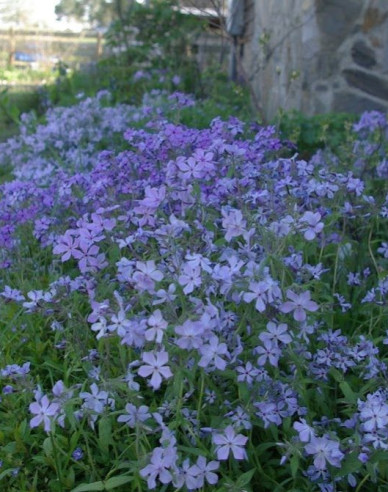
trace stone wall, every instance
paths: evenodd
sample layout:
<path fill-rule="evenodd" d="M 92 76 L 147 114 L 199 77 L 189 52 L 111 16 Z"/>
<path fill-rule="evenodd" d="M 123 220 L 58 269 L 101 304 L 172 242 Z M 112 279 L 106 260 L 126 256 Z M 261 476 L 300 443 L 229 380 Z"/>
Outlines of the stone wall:
<path fill-rule="evenodd" d="M 243 63 L 246 74 L 268 119 L 272 118 L 280 108 L 299 110 L 309 115 L 331 111 L 359 113 L 365 110 L 388 110 L 388 0 L 253 0 L 253 6 L 247 19 L 245 34 L 241 41 L 244 45 Z"/>

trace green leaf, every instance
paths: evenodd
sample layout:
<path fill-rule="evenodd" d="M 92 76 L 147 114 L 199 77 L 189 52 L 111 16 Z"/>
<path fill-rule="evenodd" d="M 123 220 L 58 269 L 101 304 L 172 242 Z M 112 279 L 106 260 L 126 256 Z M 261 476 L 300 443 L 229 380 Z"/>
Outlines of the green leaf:
<path fill-rule="evenodd" d="M 353 452 L 346 456 L 346 457 L 341 463 L 341 467 L 340 469 L 333 472 L 335 477 L 336 476 L 340 477 L 343 476 L 348 475 L 348 474 L 357 472 L 363 465 L 359 459 L 358 458 L 358 452 Z"/>
<path fill-rule="evenodd" d="M 193 448 L 185 446 L 180 446 L 180 449 L 185 452 L 189 454 L 191 454 L 195 456 L 201 456 L 204 454 L 203 450 L 195 448 Z"/>
<path fill-rule="evenodd" d="M 251 480 L 256 471 L 256 469 L 252 469 L 247 472 L 243 473 L 238 479 L 236 483 L 237 487 L 241 488 L 250 483 Z"/>
<path fill-rule="evenodd" d="M 6 470 L 0 474 L 0 480 L 1 480 L 7 476 L 13 474 L 13 473 L 18 471 L 18 468 L 11 468 Z"/>
<path fill-rule="evenodd" d="M 53 448 L 52 441 L 50 437 L 49 437 L 45 439 L 42 446 L 45 453 L 47 457 L 51 457 L 53 454 Z"/>
<path fill-rule="evenodd" d="M 339 383 L 343 382 L 344 381 L 344 377 L 342 373 L 333 367 L 331 369 L 330 367 L 329 373 L 334 379 L 336 381 Z"/>
<path fill-rule="evenodd" d="M 266 442 L 268 443 L 263 443 L 255 447 L 255 455 L 259 457 L 260 456 L 265 453 L 268 449 L 276 447 L 276 443 L 272 442 Z"/>
<path fill-rule="evenodd" d="M 74 486 L 75 478 L 75 473 L 73 468 L 69 468 L 66 473 L 66 477 L 64 479 L 64 483 L 67 488 L 72 488 L 70 487 Z"/>
<path fill-rule="evenodd" d="M 245 384 L 241 384 L 239 388 L 240 396 L 240 400 L 243 402 L 248 403 L 252 397 L 251 389 Z"/>
<path fill-rule="evenodd" d="M 370 459 L 370 462 L 373 463 L 378 463 L 381 461 L 387 461 L 388 459 L 388 453 L 385 451 L 378 451 L 372 455 Z"/>
<path fill-rule="evenodd" d="M 95 482 L 88 484 L 82 484 L 71 490 L 73 491 L 70 492 L 87 492 L 100 491 L 104 491 L 105 489 L 104 483 L 101 481 L 97 481 L 99 482 Z"/>
<path fill-rule="evenodd" d="M 115 488 L 130 482 L 133 480 L 133 476 L 123 475 L 119 475 L 121 476 L 116 476 L 109 479 L 105 482 L 105 486 L 106 490 L 111 490 Z"/>
<path fill-rule="evenodd" d="M 79 438 L 80 437 L 78 431 L 77 433 L 73 433 L 70 440 L 70 449 L 75 449 L 77 445 Z"/>
<path fill-rule="evenodd" d="M 299 456 L 295 455 L 293 455 L 290 460 L 290 464 L 291 472 L 293 478 L 297 478 L 296 477 L 299 467 Z"/>
<path fill-rule="evenodd" d="M 354 393 L 349 384 L 345 381 L 339 383 L 339 386 L 346 399 L 349 403 L 356 403 L 358 398 L 358 395 Z"/>
<path fill-rule="evenodd" d="M 112 444 L 112 438 L 111 434 L 112 432 L 112 428 L 111 419 L 108 417 L 103 417 L 99 422 L 99 447 L 104 454 L 109 454 L 109 445 Z"/>

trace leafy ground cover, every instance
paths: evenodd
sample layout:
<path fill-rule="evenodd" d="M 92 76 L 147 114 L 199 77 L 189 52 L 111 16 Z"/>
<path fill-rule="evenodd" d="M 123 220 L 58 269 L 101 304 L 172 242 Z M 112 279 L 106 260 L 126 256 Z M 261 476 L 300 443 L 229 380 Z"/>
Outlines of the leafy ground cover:
<path fill-rule="evenodd" d="M 181 121 L 198 103 L 189 95 L 156 91 L 145 95 L 141 106 L 111 105 L 106 90 L 66 108 L 50 108 L 43 123 L 31 115 L 23 116 L 20 135 L 1 145 L 0 226 L 0 382 L 0 488 L 10 491 L 190 490 L 243 491 L 384 491 L 387 487 L 388 410 L 387 391 L 388 196 L 387 119 L 377 112 L 365 113 L 351 129 L 338 153 L 322 148 L 307 161 L 298 157 L 295 147 L 279 138 L 274 127 L 246 124 L 236 118 L 214 118 L 206 129 L 185 126 Z"/>

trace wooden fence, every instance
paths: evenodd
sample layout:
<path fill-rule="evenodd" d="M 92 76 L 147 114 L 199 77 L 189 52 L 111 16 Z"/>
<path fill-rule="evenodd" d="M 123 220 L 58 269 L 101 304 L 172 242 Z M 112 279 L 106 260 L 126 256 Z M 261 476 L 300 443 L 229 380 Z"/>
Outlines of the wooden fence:
<path fill-rule="evenodd" d="M 14 66 L 18 67 L 33 66 L 33 68 L 53 66 L 59 60 L 77 68 L 96 62 L 106 51 L 103 37 L 101 33 L 90 31 L 84 31 L 79 33 L 32 30 L 0 29 L 0 67 Z M 218 62 L 228 50 L 227 42 L 219 34 L 205 33 L 192 42 L 193 51 L 201 67 L 213 62 Z"/>
<path fill-rule="evenodd" d="M 28 64 L 28 61 L 21 59 L 24 56 L 17 56 L 22 53 L 28 55 L 31 59 L 35 59 L 39 65 L 51 65 L 57 60 L 72 64 L 78 64 L 89 63 L 97 60 L 103 53 L 104 45 L 103 36 L 99 33 L 90 31 L 86 31 L 78 33 L 70 32 L 61 32 L 37 30 L 17 30 L 12 28 L 7 30 L 0 30 L 0 66 L 22 66 Z"/>

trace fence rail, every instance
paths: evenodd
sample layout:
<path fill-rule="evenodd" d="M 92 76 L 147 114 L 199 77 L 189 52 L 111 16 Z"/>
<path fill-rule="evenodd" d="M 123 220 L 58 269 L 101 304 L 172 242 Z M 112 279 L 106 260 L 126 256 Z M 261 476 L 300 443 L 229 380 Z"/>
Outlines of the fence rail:
<path fill-rule="evenodd" d="M 5 30 L 0 28 L 0 64 L 3 66 L 23 66 L 23 63 L 14 56 L 18 52 L 25 53 L 36 57 L 42 65 L 51 63 L 53 58 L 59 59 L 66 62 L 73 63 L 79 63 L 95 61 L 103 54 L 103 37 L 101 33 L 97 32 L 86 31 L 78 33 L 70 32 L 63 32 L 36 30 L 17 30 L 12 28 Z M 24 65 L 28 65 L 28 61 Z"/>
<path fill-rule="evenodd" d="M 59 60 L 77 67 L 95 62 L 107 51 L 102 34 L 94 31 L 84 31 L 79 33 L 69 32 L 60 32 L 44 30 L 32 30 L 0 29 L 0 67 L 24 67 L 51 66 Z M 205 33 L 192 42 L 193 53 L 202 67 L 212 62 L 217 62 L 229 48 L 222 36 L 212 33 Z M 35 62 L 27 59 L 25 55 L 35 58 Z"/>

